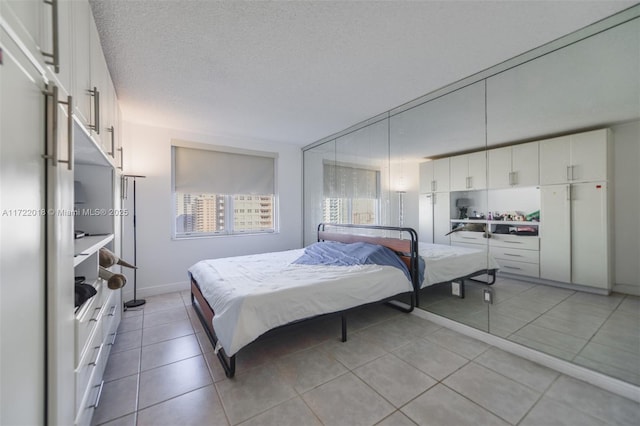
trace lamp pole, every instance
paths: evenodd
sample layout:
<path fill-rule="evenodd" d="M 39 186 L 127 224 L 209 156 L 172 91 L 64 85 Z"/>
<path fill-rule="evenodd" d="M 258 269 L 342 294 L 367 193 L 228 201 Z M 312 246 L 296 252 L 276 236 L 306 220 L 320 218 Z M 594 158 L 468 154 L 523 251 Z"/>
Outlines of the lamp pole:
<path fill-rule="evenodd" d="M 137 229 L 136 194 L 136 178 L 144 178 L 147 176 L 139 175 L 124 175 L 124 179 L 132 178 L 133 182 L 133 262 L 137 267 Z M 125 308 L 131 308 L 141 306 L 145 304 L 147 300 L 141 299 L 137 299 L 137 268 L 135 268 L 133 272 L 134 272 L 134 290 L 133 299 L 124 303 Z"/>

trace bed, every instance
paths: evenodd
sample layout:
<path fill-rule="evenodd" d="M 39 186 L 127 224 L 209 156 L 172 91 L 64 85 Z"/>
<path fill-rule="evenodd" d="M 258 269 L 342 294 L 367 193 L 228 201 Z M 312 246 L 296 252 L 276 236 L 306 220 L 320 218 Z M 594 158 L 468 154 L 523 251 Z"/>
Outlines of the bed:
<path fill-rule="evenodd" d="M 310 253 L 309 248 L 201 261 L 189 268 L 192 302 L 227 376 L 231 378 L 235 375 L 236 354 L 244 347 L 268 331 L 323 315 L 341 315 L 342 342 L 347 340 L 347 312 L 368 304 L 386 303 L 405 312 L 410 312 L 414 309 L 419 280 L 417 233 L 413 229 L 381 226 L 320 224 L 317 231 L 318 243 L 314 247 L 333 249 L 338 246 L 373 245 L 384 251 L 389 258 L 387 264 L 368 263 L 351 265 L 296 263 Z M 406 239 L 372 235 L 359 235 L 354 232 L 380 233 L 379 231 L 401 233 Z M 396 302 L 401 297 L 409 303 Z M 402 269 L 391 263 L 401 263 Z"/>
<path fill-rule="evenodd" d="M 456 246 L 436 244 L 419 243 L 419 254 L 425 263 L 424 278 L 418 289 L 422 289 L 431 285 L 456 282 L 460 284 L 460 298 L 464 298 L 464 284 L 466 279 L 489 285 L 494 284 L 499 266 L 495 259 L 485 250 Z M 419 291 L 416 291 L 416 306 L 419 306 Z M 489 276 L 486 280 L 480 280 L 476 278 L 483 275 Z"/>

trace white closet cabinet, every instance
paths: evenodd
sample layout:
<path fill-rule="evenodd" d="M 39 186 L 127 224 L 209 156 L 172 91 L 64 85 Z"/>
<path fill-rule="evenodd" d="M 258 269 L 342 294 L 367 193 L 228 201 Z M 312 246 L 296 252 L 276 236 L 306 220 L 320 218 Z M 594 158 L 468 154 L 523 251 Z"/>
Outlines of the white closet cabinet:
<path fill-rule="evenodd" d="M 494 189 L 517 187 L 535 186 L 539 184 L 538 146 L 538 142 L 533 142 L 488 150 L 488 184 L 489 188 Z"/>
<path fill-rule="evenodd" d="M 429 243 L 444 244 L 449 245 L 450 241 L 449 236 L 444 236 L 450 229 L 450 196 L 449 192 L 450 167 L 449 158 L 445 158 L 420 163 L 420 189 L 421 193 L 419 210 L 420 220 L 420 240 Z"/>
<path fill-rule="evenodd" d="M 541 218 L 542 228 L 540 258 L 540 272 L 541 278 L 597 288 L 609 291 L 612 283 L 610 259 L 609 222 L 608 218 L 609 194 L 607 182 L 595 182 L 541 186 Z"/>
<path fill-rule="evenodd" d="M 31 65 L 0 26 L 0 46 L 3 51 L 3 64 L 0 68 L 0 141 L 0 206 L 2 213 L 0 217 L 0 233 L 1 239 L 0 274 L 2 286 L 0 301 L 0 387 L 0 425 L 18 424 L 45 425 L 45 302 L 45 266 L 46 262 L 45 239 L 46 227 L 45 183 L 46 166 L 42 157 L 44 153 L 45 115 L 44 83 L 37 69 Z M 4 17 L 6 3 L 1 2 L 2 12 Z"/>
<path fill-rule="evenodd" d="M 446 235 L 450 230 L 450 192 L 439 192 L 437 193 L 428 193 L 420 195 L 419 210 L 419 229 L 420 233 L 419 237 L 419 241 L 429 243 L 450 245 L 450 238 Z"/>
<path fill-rule="evenodd" d="M 450 157 L 450 187 L 451 191 L 462 191 L 482 189 L 486 189 L 486 156 L 485 151 L 481 151 L 473 153 Z"/>
<path fill-rule="evenodd" d="M 420 189 L 421 193 L 436 192 L 448 192 L 450 188 L 450 171 L 449 158 L 445 158 L 429 161 L 420 164 Z"/>
<path fill-rule="evenodd" d="M 71 11 L 73 34 L 72 40 L 73 52 L 72 64 L 73 72 L 72 91 L 75 97 L 75 112 L 76 118 L 87 130 L 92 123 L 92 104 L 93 98 L 90 92 L 93 88 L 91 84 L 91 44 L 90 29 L 91 15 L 89 3 L 86 1 L 73 1 L 71 7 Z"/>
<path fill-rule="evenodd" d="M 599 181 L 607 180 L 608 163 L 610 159 L 610 131 L 606 129 L 597 130 L 540 141 L 540 185 L 549 185 L 576 182 Z"/>

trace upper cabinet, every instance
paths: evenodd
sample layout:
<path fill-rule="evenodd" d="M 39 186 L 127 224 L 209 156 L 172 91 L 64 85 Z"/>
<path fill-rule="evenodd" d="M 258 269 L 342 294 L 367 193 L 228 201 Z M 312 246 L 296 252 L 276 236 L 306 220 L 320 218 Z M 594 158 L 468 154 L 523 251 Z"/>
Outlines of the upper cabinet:
<path fill-rule="evenodd" d="M 29 52 L 31 61 L 45 78 L 57 87 L 61 96 L 72 95 L 74 118 L 86 129 L 104 153 L 111 157 L 112 164 L 116 163 L 119 129 L 119 111 L 114 87 L 107 66 L 91 9 L 88 1 L 68 0 L 52 0 L 47 2 L 38 0 L 2 0 L 0 3 L 1 23 L 20 39 L 23 48 Z"/>
<path fill-rule="evenodd" d="M 607 129 L 593 131 L 571 135 L 540 141 L 540 184 L 544 185 L 593 181 L 603 181 L 608 179 L 607 170 L 607 163 L 612 160 L 609 152 L 610 146 L 609 141 L 611 132 Z"/>
<path fill-rule="evenodd" d="M 71 8 L 71 12 L 74 36 L 73 39 L 73 92 L 75 95 L 75 113 L 76 117 L 87 130 L 92 123 L 91 112 L 92 97 L 90 92 L 91 86 L 91 40 L 90 33 L 91 12 L 88 2 L 84 1 L 73 1 Z"/>
<path fill-rule="evenodd" d="M 450 162 L 449 158 L 445 158 L 429 161 L 420 164 L 420 193 L 439 192 L 448 192 L 450 187 Z"/>
<path fill-rule="evenodd" d="M 488 186 L 492 189 L 515 187 L 535 186 L 539 184 L 538 151 L 538 142 L 533 142 L 488 150 Z"/>
<path fill-rule="evenodd" d="M 455 156 L 450 158 L 450 187 L 451 191 L 464 191 L 471 190 L 486 189 L 486 156 L 484 151 Z"/>

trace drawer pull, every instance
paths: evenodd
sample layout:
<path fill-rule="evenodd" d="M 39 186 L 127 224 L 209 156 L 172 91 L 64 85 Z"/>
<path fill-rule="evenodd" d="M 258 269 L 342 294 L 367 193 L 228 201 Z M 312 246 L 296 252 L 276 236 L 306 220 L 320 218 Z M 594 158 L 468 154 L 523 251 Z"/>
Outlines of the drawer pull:
<path fill-rule="evenodd" d="M 107 345 L 112 346 L 116 343 L 115 342 L 117 334 L 115 331 L 113 334 L 112 332 L 113 337 L 111 342 Z"/>
<path fill-rule="evenodd" d="M 102 307 L 100 306 L 101 307 L 97 307 L 94 309 L 94 313 L 96 315 L 89 319 L 89 322 L 97 322 L 98 320 L 98 315 L 96 314 L 95 313 L 97 312 L 99 314 L 100 311 Z"/>
<path fill-rule="evenodd" d="M 461 238 L 471 240 L 477 240 L 477 238 L 473 237 L 468 237 L 464 236 Z"/>
<path fill-rule="evenodd" d="M 503 240 L 503 242 L 511 244 L 523 244 L 523 243 L 519 241 L 515 241 Z"/>
<path fill-rule="evenodd" d="M 102 346 L 101 344 L 100 346 L 98 346 L 94 347 L 94 353 L 97 353 L 95 359 L 87 364 L 89 366 L 95 367 L 97 364 L 97 362 L 100 357 Z"/>
<path fill-rule="evenodd" d="M 112 305 L 110 313 L 106 316 L 110 316 L 110 317 L 114 316 L 116 308 L 116 305 Z"/>
<path fill-rule="evenodd" d="M 518 257 L 522 257 L 524 256 L 516 254 L 504 253 L 505 256 Z"/>
<path fill-rule="evenodd" d="M 521 268 L 517 267 L 504 265 L 503 267 L 509 269 L 521 270 Z"/>
<path fill-rule="evenodd" d="M 98 394 L 97 392 L 96 398 L 94 404 L 88 407 L 88 408 L 92 408 L 96 409 L 98 408 L 101 397 L 102 392 L 104 383 L 104 380 L 102 380 L 100 384 L 101 385 L 97 385 L 94 387 L 99 387 Z"/>

